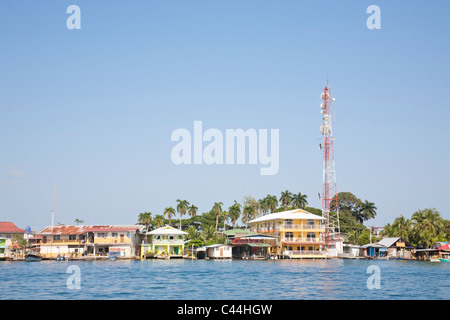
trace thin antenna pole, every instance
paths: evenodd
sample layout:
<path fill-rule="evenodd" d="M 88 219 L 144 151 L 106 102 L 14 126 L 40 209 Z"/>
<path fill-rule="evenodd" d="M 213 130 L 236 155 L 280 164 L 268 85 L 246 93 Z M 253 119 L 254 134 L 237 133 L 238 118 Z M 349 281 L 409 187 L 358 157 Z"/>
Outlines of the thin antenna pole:
<path fill-rule="evenodd" d="M 52 250 L 53 238 L 54 226 L 54 222 L 55 204 L 55 185 L 54 183 L 53 193 L 52 210 L 52 217 L 51 221 L 52 229 L 51 233 L 50 250 L 50 256 L 51 258 Z"/>
<path fill-rule="evenodd" d="M 53 196 L 52 211 L 52 233 L 53 231 L 54 224 L 54 220 L 55 204 L 55 186 L 54 184 Z"/>

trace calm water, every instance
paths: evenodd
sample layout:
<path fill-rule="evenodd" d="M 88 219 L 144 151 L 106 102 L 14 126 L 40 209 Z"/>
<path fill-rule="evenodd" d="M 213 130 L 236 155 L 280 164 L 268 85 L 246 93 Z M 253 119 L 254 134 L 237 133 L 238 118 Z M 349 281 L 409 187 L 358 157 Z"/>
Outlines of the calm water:
<path fill-rule="evenodd" d="M 53 261 L 31 262 L 0 262 L 0 289 L 7 295 L 1 295 L 1 299 L 123 299 L 206 300 L 315 299 L 450 299 L 450 263 L 435 263 L 416 261 L 326 260 L 292 260 L 260 261 L 224 260 L 149 260 L 139 261 L 121 261 L 57 262 Z M 372 265 L 378 266 L 381 274 L 381 289 L 367 289 L 367 279 L 373 274 L 367 273 L 367 268 Z M 71 264 L 80 267 L 80 289 L 69 289 L 66 284 L 71 274 L 66 271 Z"/>

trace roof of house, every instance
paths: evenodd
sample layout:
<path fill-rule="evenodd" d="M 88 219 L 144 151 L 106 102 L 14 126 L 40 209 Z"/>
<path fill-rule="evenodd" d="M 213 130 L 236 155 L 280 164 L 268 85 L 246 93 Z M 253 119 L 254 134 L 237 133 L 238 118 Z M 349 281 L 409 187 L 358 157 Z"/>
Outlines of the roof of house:
<path fill-rule="evenodd" d="M 371 243 L 369 244 L 364 245 L 359 247 L 362 248 L 366 248 L 370 247 L 379 248 L 385 248 L 386 246 L 382 244 L 378 243 Z"/>
<path fill-rule="evenodd" d="M 227 236 L 236 236 L 234 237 L 240 236 L 257 235 L 258 233 L 253 232 L 249 230 L 239 229 L 233 229 L 229 230 L 220 232 Z"/>
<path fill-rule="evenodd" d="M 88 232 L 120 232 L 141 230 L 145 229 L 145 226 L 141 225 L 93 225 L 95 226 L 90 226 L 85 230 Z"/>
<path fill-rule="evenodd" d="M 238 236 L 234 238 L 237 239 L 266 239 L 270 240 L 271 239 L 276 239 L 280 237 L 276 237 L 262 234 L 250 234 L 252 235 L 248 235 Z"/>
<path fill-rule="evenodd" d="M 259 217 L 248 222 L 250 223 L 268 221 L 273 220 L 277 220 L 282 219 L 280 220 L 289 219 L 308 219 L 321 220 L 325 220 L 325 219 L 315 214 L 313 214 L 302 209 L 293 209 L 295 210 L 291 210 L 273 213 Z"/>
<path fill-rule="evenodd" d="M 139 225 L 58 225 L 54 226 L 49 226 L 43 229 L 39 234 L 53 234 L 57 235 L 68 234 L 82 234 L 88 232 L 120 232 L 120 231 L 124 232 L 131 231 L 142 230 L 146 227 Z"/>
<path fill-rule="evenodd" d="M 412 245 L 407 241 L 406 241 L 400 237 L 387 237 L 377 242 L 380 244 L 386 247 L 390 247 L 396 244 L 399 240 L 404 241 L 407 247 L 412 247 Z"/>
<path fill-rule="evenodd" d="M 21 229 L 16 226 L 13 222 L 0 222 L 0 233 L 25 233 L 25 229 Z"/>
<path fill-rule="evenodd" d="M 432 246 L 431 248 L 434 249 L 438 249 L 443 246 L 449 243 L 450 242 L 435 242 Z"/>
<path fill-rule="evenodd" d="M 152 235 L 154 234 L 161 235 L 171 234 L 172 235 L 184 235 L 188 233 L 170 226 L 165 226 L 160 228 L 159 228 L 149 232 L 146 233 Z"/>
<path fill-rule="evenodd" d="M 223 244 L 212 244 L 214 245 L 204 246 L 204 248 L 212 248 L 224 246 L 229 246 L 231 245 Z"/>

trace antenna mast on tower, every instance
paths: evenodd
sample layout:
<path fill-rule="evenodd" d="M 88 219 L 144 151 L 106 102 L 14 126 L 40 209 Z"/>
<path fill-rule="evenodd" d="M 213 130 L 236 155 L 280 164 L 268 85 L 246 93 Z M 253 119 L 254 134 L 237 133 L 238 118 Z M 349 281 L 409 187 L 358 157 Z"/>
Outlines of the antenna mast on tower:
<path fill-rule="evenodd" d="M 325 220 L 325 246 L 327 250 L 335 247 L 338 254 L 341 251 L 340 246 L 340 234 L 339 213 L 337 200 L 336 177 L 334 158 L 334 147 L 333 149 L 334 138 L 332 130 L 331 107 L 331 101 L 333 100 L 330 95 L 330 90 L 327 83 L 320 97 L 323 102 L 320 105 L 323 118 L 323 122 L 320 128 L 320 132 L 323 136 L 323 141 L 321 148 L 323 151 L 323 189 L 321 197 L 322 199 L 322 215 Z M 334 212 L 331 212 L 331 206 L 333 206 Z"/>

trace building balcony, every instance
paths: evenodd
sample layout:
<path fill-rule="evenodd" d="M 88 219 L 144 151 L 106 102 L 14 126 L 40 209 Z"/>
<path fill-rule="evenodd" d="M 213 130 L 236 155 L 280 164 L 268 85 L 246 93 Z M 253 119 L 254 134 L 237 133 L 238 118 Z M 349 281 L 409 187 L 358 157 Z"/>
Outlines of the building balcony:
<path fill-rule="evenodd" d="M 311 251 L 307 250 L 285 250 L 284 252 L 283 250 L 283 255 L 286 256 L 293 258 L 301 258 L 303 257 L 308 258 L 313 258 L 318 257 L 322 258 L 326 257 L 326 253 L 324 251 L 312 250 Z"/>
<path fill-rule="evenodd" d="M 281 241 L 284 244 L 323 244 L 325 243 L 324 239 L 318 238 L 282 238 Z"/>
<path fill-rule="evenodd" d="M 175 245 L 182 245 L 184 244 L 184 240 L 182 239 L 153 239 L 153 241 L 152 241 L 154 245 L 168 245 L 166 244 Z"/>
<path fill-rule="evenodd" d="M 299 231 L 306 231 L 310 232 L 313 231 L 320 232 L 324 232 L 325 230 L 325 226 L 320 224 L 313 225 L 299 224 L 283 224 L 279 225 L 266 227 L 253 227 L 252 231 L 256 232 L 265 233 L 284 231 L 292 231 L 290 232 Z"/>

